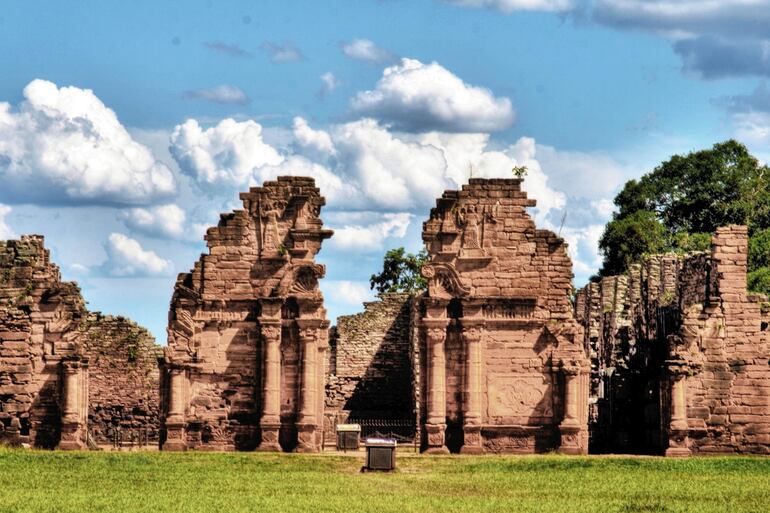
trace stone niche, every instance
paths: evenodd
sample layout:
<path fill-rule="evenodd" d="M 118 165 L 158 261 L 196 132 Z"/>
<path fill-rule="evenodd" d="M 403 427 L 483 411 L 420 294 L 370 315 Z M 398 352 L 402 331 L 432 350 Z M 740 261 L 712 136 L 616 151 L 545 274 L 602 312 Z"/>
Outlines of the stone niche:
<path fill-rule="evenodd" d="M 324 276 L 325 267 L 313 261 L 323 241 L 333 234 L 324 228 L 319 213 L 325 202 L 311 177 L 281 177 L 240 195 L 245 208 L 221 215 L 219 224 L 206 232 L 209 254 L 203 254 L 190 273 L 179 275 L 171 301 L 167 348 L 161 364 L 161 447 L 165 450 L 183 450 L 187 448 L 222 450 L 282 450 L 315 451 L 320 449 L 328 341 L 328 323 L 317 281 Z"/>
<path fill-rule="evenodd" d="M 11 444 L 23 444 L 42 448 L 83 449 L 92 443 L 108 443 L 106 433 L 117 428 L 138 427 L 149 431 L 158 430 L 156 346 L 151 336 L 142 328 L 122 317 L 111 317 L 88 312 L 76 283 L 61 281 L 60 269 L 52 262 L 41 235 L 27 235 L 18 240 L 0 241 L 0 441 Z M 119 353 L 126 350 L 126 338 L 133 342 L 132 358 L 119 359 Z M 109 416 L 99 414 L 103 410 L 111 412 Z"/>
<path fill-rule="evenodd" d="M 745 226 L 720 227 L 713 236 L 711 251 L 679 255 L 674 254 L 654 255 L 632 266 L 626 275 L 606 277 L 579 290 L 576 302 L 577 316 L 585 327 L 585 342 L 590 346 L 592 358 L 591 401 L 591 451 L 649 453 L 677 456 L 716 453 L 770 453 L 770 342 L 767 297 L 746 293 L 748 231 Z"/>
<path fill-rule="evenodd" d="M 583 342 L 582 328 L 575 320 L 571 303 L 572 267 L 565 242 L 550 231 L 537 229 L 525 209 L 536 205 L 520 188 L 520 179 L 473 179 L 459 191 L 445 191 L 422 229 L 430 259 L 421 272 L 428 281 L 428 292 L 420 300 L 419 345 L 420 407 L 424 449 L 431 453 L 458 451 L 466 453 L 499 452 L 534 453 L 556 449 L 567 454 L 585 454 L 588 448 L 588 394 L 589 362 Z"/>

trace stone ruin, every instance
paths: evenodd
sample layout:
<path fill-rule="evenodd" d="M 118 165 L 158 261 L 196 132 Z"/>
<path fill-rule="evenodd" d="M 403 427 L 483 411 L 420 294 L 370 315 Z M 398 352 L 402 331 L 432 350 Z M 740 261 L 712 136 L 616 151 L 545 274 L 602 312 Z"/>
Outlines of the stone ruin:
<path fill-rule="evenodd" d="M 313 261 L 324 239 L 331 237 L 332 231 L 323 228 L 319 210 L 326 203 L 311 178 L 281 177 L 240 195 L 245 208 L 222 215 L 218 226 L 209 229 L 205 237 L 210 253 L 202 255 L 190 273 L 181 274 L 176 283 L 169 316 L 168 345 L 162 364 L 161 422 L 163 450 L 202 449 L 319 450 L 321 439 L 329 325 L 317 281 L 325 275 L 325 267 Z"/>
<path fill-rule="evenodd" d="M 588 450 L 587 411 L 589 362 L 583 345 L 582 328 L 575 320 L 570 302 L 572 269 L 565 242 L 550 231 L 537 229 L 525 209 L 536 205 L 520 188 L 520 179 L 472 179 L 458 191 L 445 191 L 423 226 L 423 238 L 431 259 L 421 270 L 428 283 L 428 292 L 420 298 L 419 360 L 421 419 L 425 431 L 424 444 L 428 452 L 447 452 L 448 448 L 466 453 L 497 452 L 541 452 L 554 449 L 571 454 L 584 454 Z"/>
<path fill-rule="evenodd" d="M 710 253 L 654 256 L 632 267 L 627 275 L 607 277 L 572 296 L 572 269 L 564 241 L 550 231 L 537 229 L 525 209 L 536 205 L 521 189 L 519 179 L 473 179 L 459 191 L 445 191 L 422 228 L 430 259 L 422 271 L 429 287 L 423 295 L 384 294 L 330 329 L 318 284 L 326 270 L 313 259 L 332 232 L 323 228 L 319 213 L 325 201 L 311 178 L 281 177 L 240 195 L 245 208 L 226 214 L 205 234 L 209 252 L 177 279 L 169 312 L 168 346 L 161 352 L 147 332 L 126 319 L 87 312 L 76 283 L 62 282 L 39 235 L 0 243 L 0 441 L 48 447 L 83 448 L 90 442 L 106 444 L 117 428 L 156 431 L 162 449 L 317 451 L 334 439 L 335 425 L 348 421 L 406 428 L 427 453 L 535 453 L 640 452 L 673 455 L 734 452 L 770 453 L 770 309 L 766 298 L 746 293 L 747 229 L 735 226 L 718 229 Z"/>
<path fill-rule="evenodd" d="M 591 452 L 645 452 L 677 456 L 695 453 L 770 453 L 770 336 L 768 332 L 770 309 L 765 296 L 746 293 L 748 231 L 745 226 L 729 226 L 718 229 L 712 238 L 712 251 L 681 255 L 669 254 L 652 256 L 639 264 L 632 265 L 627 275 L 606 277 L 579 290 L 576 302 L 577 317 L 585 325 L 585 341 L 591 349 Z"/>
<path fill-rule="evenodd" d="M 155 358 L 157 347 L 149 333 L 126 319 L 88 312 L 77 285 L 72 282 L 62 282 L 59 268 L 50 262 L 50 255 L 41 236 L 30 235 L 17 240 L 0 241 L 0 442 L 46 448 L 79 449 L 91 444 L 108 443 L 110 433 L 123 428 L 157 430 L 158 374 Z M 130 348 L 134 358 L 127 357 Z"/>

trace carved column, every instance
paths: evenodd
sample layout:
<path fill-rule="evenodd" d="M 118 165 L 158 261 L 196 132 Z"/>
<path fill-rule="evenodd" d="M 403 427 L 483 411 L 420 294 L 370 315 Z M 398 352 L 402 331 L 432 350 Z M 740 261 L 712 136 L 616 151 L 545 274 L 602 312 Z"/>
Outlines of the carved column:
<path fill-rule="evenodd" d="M 666 456 L 688 456 L 692 453 L 689 447 L 689 432 L 687 416 L 686 379 L 690 372 L 689 366 L 683 360 L 668 360 L 666 363 L 671 385 L 670 416 L 670 420 L 668 437 L 669 443 L 665 453 Z"/>
<path fill-rule="evenodd" d="M 460 452 L 471 454 L 481 454 L 483 450 L 481 435 L 482 413 L 482 346 L 483 320 L 462 318 L 462 337 L 465 349 L 464 384 L 463 419 L 464 443 Z"/>
<path fill-rule="evenodd" d="M 319 385 L 318 366 L 318 359 L 319 355 L 318 346 L 320 319 L 297 319 L 302 358 L 302 372 L 300 398 L 300 413 L 297 425 L 298 441 L 297 452 L 316 452 L 318 448 L 316 441 L 316 431 L 318 424 L 318 407 L 317 403 L 318 397 L 317 389 Z"/>
<path fill-rule="evenodd" d="M 265 451 L 280 451 L 279 434 L 281 423 L 280 419 L 281 383 L 281 354 L 280 350 L 281 336 L 281 319 L 260 319 L 260 327 L 263 344 L 264 365 L 263 370 L 263 412 L 260 420 L 261 440 L 258 450 Z"/>
<path fill-rule="evenodd" d="M 165 420 L 166 434 L 166 439 L 162 448 L 167 451 L 182 451 L 187 449 L 185 427 L 185 413 L 186 407 L 185 403 L 186 375 L 186 369 L 179 365 L 172 364 L 169 369 L 168 398 L 168 412 Z"/>
<path fill-rule="evenodd" d="M 559 427 L 561 436 L 561 441 L 559 452 L 563 454 L 580 454 L 583 452 L 580 446 L 579 439 L 579 435 L 582 427 L 580 422 L 579 413 L 579 402 L 581 395 L 579 388 L 581 383 L 585 381 L 580 379 L 581 367 L 577 361 L 570 361 L 561 363 L 561 370 L 564 376 L 564 417 Z"/>
<path fill-rule="evenodd" d="M 62 361 L 63 371 L 62 403 L 61 434 L 59 448 L 63 450 L 72 450 L 85 449 L 87 445 L 87 415 L 88 407 L 87 384 L 87 378 L 88 359 L 77 356 L 66 360 Z"/>
<path fill-rule="evenodd" d="M 445 319 L 423 319 L 423 324 L 425 328 L 427 349 L 429 354 L 428 363 L 428 396 L 426 429 L 427 435 L 427 453 L 435 454 L 448 453 L 445 442 L 446 420 L 446 363 L 445 352 L 446 330 L 449 321 Z"/>

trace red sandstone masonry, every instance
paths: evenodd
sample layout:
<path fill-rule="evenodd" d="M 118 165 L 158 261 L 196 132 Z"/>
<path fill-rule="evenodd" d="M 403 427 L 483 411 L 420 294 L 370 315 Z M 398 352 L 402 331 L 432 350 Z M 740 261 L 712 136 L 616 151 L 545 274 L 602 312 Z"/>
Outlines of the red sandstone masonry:
<path fill-rule="evenodd" d="M 318 283 L 326 269 L 312 260 L 332 231 L 323 229 L 319 213 L 325 202 L 311 177 L 281 177 L 240 195 L 245 208 L 221 215 L 219 225 L 208 230 L 206 238 L 210 253 L 202 255 L 190 273 L 179 275 L 171 304 L 168 349 L 162 363 L 161 389 L 162 445 L 167 451 L 191 448 L 230 450 L 234 449 L 293 450 L 316 451 L 320 446 L 328 340 L 328 324 Z"/>
<path fill-rule="evenodd" d="M 575 321 L 570 300 L 572 269 L 564 241 L 548 230 L 538 230 L 524 209 L 535 205 L 520 188 L 520 179 L 473 179 L 459 191 L 447 191 L 438 201 L 422 231 L 431 259 L 422 272 L 429 281 L 427 297 L 421 298 L 423 317 L 420 321 L 420 406 L 425 435 L 424 445 L 428 452 L 445 452 L 448 448 L 465 452 L 538 452 L 556 448 L 567 453 L 587 452 L 588 361 L 580 325 Z"/>
<path fill-rule="evenodd" d="M 662 343 L 668 352 L 657 359 L 652 353 L 648 372 L 652 383 L 664 368 L 669 376 L 659 381 L 662 408 L 660 415 L 664 429 L 659 433 L 661 448 L 673 456 L 694 453 L 770 453 L 770 377 L 767 318 L 760 308 L 766 298 L 746 293 L 748 230 L 742 226 L 720 227 L 713 236 L 711 253 L 696 253 L 684 256 L 668 255 L 652 257 L 640 266 L 631 267 L 630 286 L 626 297 L 616 298 L 611 307 L 623 312 L 623 322 L 631 328 L 630 336 L 641 355 Z M 602 363 L 596 374 L 639 361 L 627 348 Z M 618 332 L 605 329 L 606 335 L 593 343 L 602 352 L 619 343 Z M 582 291 L 584 312 L 591 310 L 592 285 Z M 598 286 L 604 290 L 615 279 L 606 277 Z M 592 320 L 584 313 L 583 322 L 588 327 Z M 629 306 L 619 310 L 617 303 L 623 301 Z M 641 270 L 640 280 L 635 279 L 637 269 Z"/>

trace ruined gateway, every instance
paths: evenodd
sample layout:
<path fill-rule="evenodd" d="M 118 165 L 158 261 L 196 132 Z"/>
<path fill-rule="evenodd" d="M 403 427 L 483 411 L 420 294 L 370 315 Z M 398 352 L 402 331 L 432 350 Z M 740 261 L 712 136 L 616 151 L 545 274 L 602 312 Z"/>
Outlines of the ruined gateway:
<path fill-rule="evenodd" d="M 678 455 L 713 452 L 770 452 L 770 348 L 764 299 L 746 294 L 746 229 L 727 226 L 715 234 L 711 254 L 657 256 L 633 267 L 628 276 L 609 277 L 573 294 L 571 262 L 564 241 L 548 230 L 538 230 L 525 210 L 536 202 L 527 198 L 518 179 L 472 179 L 458 191 L 445 191 L 422 228 L 430 259 L 422 271 L 429 289 L 422 295 L 383 294 L 360 313 L 342 317 L 330 328 L 318 285 L 326 270 L 314 261 L 323 241 L 333 235 L 320 221 L 324 200 L 311 177 L 280 177 L 240 195 L 244 208 L 222 215 L 218 225 L 207 230 L 208 253 L 177 279 L 169 312 L 168 345 L 161 353 L 130 321 L 87 313 L 75 285 L 61 282 L 38 236 L 0 244 L 0 269 L 6 277 L 0 286 L 0 439 L 49 447 L 80 448 L 120 425 L 157 430 L 161 449 L 318 451 L 333 440 L 336 424 L 370 420 L 406 429 L 428 453 L 642 452 Z M 110 391 L 111 377 L 128 368 L 120 382 L 125 398 Z"/>

